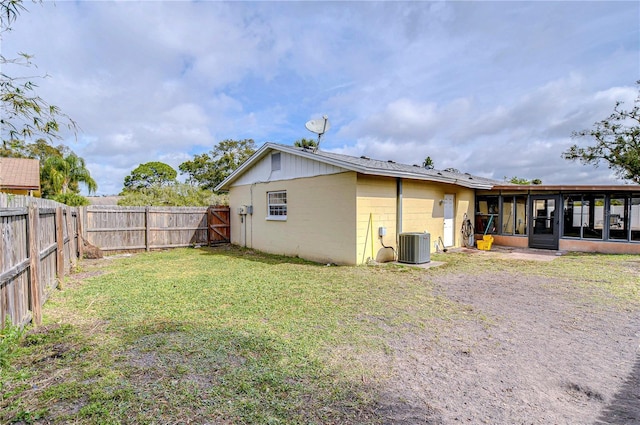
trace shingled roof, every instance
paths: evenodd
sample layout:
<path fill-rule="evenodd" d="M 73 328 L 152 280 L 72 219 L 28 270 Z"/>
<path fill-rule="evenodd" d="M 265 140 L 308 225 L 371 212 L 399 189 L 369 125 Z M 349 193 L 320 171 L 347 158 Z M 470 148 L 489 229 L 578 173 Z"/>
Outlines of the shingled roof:
<path fill-rule="evenodd" d="M 468 188 L 485 189 L 491 189 L 494 185 L 505 183 L 495 180 L 464 173 L 432 169 L 426 169 L 417 165 L 410 165 L 368 158 L 364 156 L 358 157 L 318 150 L 314 151 L 307 149 L 272 143 L 266 143 L 237 169 L 215 188 L 215 190 L 227 190 L 234 181 L 266 155 L 272 151 L 280 151 L 329 164 L 362 174 L 404 178 L 453 184 Z"/>
<path fill-rule="evenodd" d="M 0 189 L 25 190 L 40 190 L 39 160 L 35 159 L 13 158 L 0 158 Z"/>

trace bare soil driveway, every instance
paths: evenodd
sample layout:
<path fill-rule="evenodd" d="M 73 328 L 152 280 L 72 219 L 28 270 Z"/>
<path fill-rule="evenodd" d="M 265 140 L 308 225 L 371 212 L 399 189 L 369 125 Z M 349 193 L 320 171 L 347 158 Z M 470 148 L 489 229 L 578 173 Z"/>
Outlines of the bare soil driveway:
<path fill-rule="evenodd" d="M 606 301 L 592 302 L 598 295 L 573 290 L 558 278 L 521 275 L 512 270 L 486 270 L 474 276 L 469 274 L 448 275 L 441 281 L 425 278 L 435 285 L 437 293 L 453 301 L 468 305 L 469 320 L 445 322 L 388 342 L 395 351 L 393 366 L 394 376 L 384 396 L 381 409 L 387 424 L 640 424 L 640 315 L 637 308 Z M 640 274 L 637 262 L 630 272 Z"/>

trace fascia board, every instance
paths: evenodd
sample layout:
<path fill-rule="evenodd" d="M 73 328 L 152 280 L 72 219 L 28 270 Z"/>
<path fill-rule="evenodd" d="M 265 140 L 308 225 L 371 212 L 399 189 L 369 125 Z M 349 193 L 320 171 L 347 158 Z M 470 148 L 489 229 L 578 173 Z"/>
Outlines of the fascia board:
<path fill-rule="evenodd" d="M 273 149 L 274 145 L 269 143 L 265 143 L 262 147 L 257 150 L 252 156 L 235 170 L 220 183 L 214 188 L 214 191 L 227 190 L 229 189 L 229 185 L 239 177 L 247 170 L 250 168 L 257 162 L 264 157 L 269 149 Z"/>
<path fill-rule="evenodd" d="M 466 180 L 443 177 L 437 177 L 410 173 L 406 173 L 398 171 L 388 171 L 376 169 L 362 169 L 357 171 L 363 174 L 391 177 L 404 178 L 415 180 L 427 181 L 439 183 L 452 184 L 468 188 L 481 189 L 490 189 L 494 186 L 490 184 L 471 182 Z"/>

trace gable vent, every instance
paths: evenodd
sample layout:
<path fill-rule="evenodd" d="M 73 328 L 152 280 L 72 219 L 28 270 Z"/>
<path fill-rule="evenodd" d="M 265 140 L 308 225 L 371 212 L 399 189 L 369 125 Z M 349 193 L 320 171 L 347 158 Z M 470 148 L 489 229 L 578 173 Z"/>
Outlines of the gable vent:
<path fill-rule="evenodd" d="M 271 170 L 273 171 L 277 171 L 281 169 L 281 153 L 277 152 L 279 153 L 273 153 L 271 156 Z"/>

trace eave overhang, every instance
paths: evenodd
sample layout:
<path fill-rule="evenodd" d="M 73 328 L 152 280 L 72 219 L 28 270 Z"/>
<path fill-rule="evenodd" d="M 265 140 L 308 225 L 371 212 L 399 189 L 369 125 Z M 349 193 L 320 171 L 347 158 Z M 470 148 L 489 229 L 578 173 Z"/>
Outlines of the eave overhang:
<path fill-rule="evenodd" d="M 489 190 L 494 191 L 522 192 L 524 193 L 547 192 L 640 192 L 640 185 L 495 185 Z"/>

